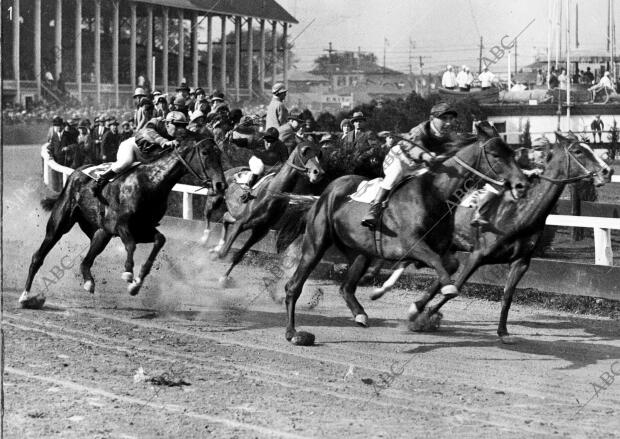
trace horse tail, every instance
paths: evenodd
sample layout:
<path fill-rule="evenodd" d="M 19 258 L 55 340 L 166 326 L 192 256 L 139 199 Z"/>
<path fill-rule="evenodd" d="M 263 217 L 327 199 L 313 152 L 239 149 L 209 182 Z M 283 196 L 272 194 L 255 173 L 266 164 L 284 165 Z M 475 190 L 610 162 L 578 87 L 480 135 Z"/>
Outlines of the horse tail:
<path fill-rule="evenodd" d="M 292 195 L 291 193 L 290 198 L 289 205 L 278 223 L 278 233 L 276 239 L 276 251 L 279 253 L 286 249 L 290 244 L 294 242 L 296 238 L 304 232 L 307 222 L 307 214 L 315 203 L 318 197 L 312 196 Z"/>
<path fill-rule="evenodd" d="M 51 211 L 53 208 L 55 204 L 59 199 L 60 198 L 60 194 L 57 195 L 48 197 L 47 197 L 42 200 L 41 199 L 41 204 L 42 208 L 46 211 Z"/>

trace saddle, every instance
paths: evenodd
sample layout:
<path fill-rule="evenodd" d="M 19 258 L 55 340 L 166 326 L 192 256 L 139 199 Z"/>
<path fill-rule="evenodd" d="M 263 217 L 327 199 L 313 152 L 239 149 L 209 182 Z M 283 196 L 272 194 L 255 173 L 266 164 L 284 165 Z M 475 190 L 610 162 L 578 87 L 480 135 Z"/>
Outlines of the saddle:
<path fill-rule="evenodd" d="M 109 169 L 113 164 L 113 162 L 108 162 L 97 165 L 94 165 L 81 170 L 81 172 L 96 181 L 98 180 L 100 175 Z M 109 181 L 113 181 L 131 171 L 143 163 L 139 161 L 134 162 L 127 168 L 122 172 Z"/>
<path fill-rule="evenodd" d="M 365 180 L 360 183 L 355 193 L 350 195 L 351 200 L 354 201 L 367 204 L 371 204 L 375 199 L 380 187 L 383 178 L 376 178 L 372 180 Z M 387 204 L 393 193 L 401 186 L 410 180 L 428 172 L 428 168 L 422 168 L 408 175 L 396 184 L 389 193 L 385 203 Z"/>
<path fill-rule="evenodd" d="M 238 172 L 233 175 L 233 181 L 237 184 L 246 188 L 251 178 L 252 174 L 250 170 L 245 169 Z M 276 174 L 272 172 L 273 173 L 268 173 L 263 176 L 253 185 L 252 189 L 259 187 L 267 177 Z"/>

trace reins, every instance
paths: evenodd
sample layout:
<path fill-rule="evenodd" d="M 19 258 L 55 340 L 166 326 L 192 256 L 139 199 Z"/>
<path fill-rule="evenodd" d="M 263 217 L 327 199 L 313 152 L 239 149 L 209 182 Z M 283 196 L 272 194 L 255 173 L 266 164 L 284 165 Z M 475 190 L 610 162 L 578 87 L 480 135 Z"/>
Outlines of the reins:
<path fill-rule="evenodd" d="M 177 157 L 192 176 L 199 180 L 202 187 L 206 188 L 209 184 L 211 180 L 208 176 L 204 163 L 199 159 L 202 175 L 199 175 L 197 171 L 194 170 L 189 162 L 191 160 L 198 150 L 198 145 L 202 142 L 196 142 L 191 149 L 191 153 L 188 161 L 180 154 L 177 147 L 174 148 L 173 151 Z"/>
<path fill-rule="evenodd" d="M 554 184 L 566 184 L 571 183 L 592 177 L 594 174 L 594 172 L 588 171 L 582 163 L 570 152 L 570 148 L 580 142 L 572 142 L 568 147 L 564 147 L 564 152 L 568 157 L 566 169 L 566 175 L 570 175 L 570 168 L 571 158 L 574 159 L 581 169 L 587 173 L 573 177 L 561 179 L 556 179 L 549 177 L 547 177 L 542 174 L 537 176 L 541 179 L 550 182 Z"/>
<path fill-rule="evenodd" d="M 468 171 L 476 175 L 482 179 L 490 183 L 500 186 L 504 186 L 504 180 L 497 180 L 479 171 L 462 160 L 458 156 L 454 155 L 453 158 L 457 164 L 464 168 Z M 483 154 L 488 166 L 495 174 L 499 176 L 491 164 L 487 156 L 485 146 L 495 138 L 487 140 L 484 144 L 480 145 L 481 151 L 476 162 L 478 163 Z"/>

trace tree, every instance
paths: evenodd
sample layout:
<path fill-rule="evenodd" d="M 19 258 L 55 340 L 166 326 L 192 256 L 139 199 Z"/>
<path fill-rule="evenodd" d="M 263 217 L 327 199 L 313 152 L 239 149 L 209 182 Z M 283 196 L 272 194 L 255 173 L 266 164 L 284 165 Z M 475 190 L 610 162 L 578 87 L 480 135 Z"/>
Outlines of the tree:
<path fill-rule="evenodd" d="M 373 53 L 346 51 L 342 52 L 335 52 L 331 54 L 322 55 L 314 60 L 315 66 L 312 73 L 320 74 L 331 73 L 339 71 L 356 70 L 361 70 L 370 67 L 376 67 L 377 58 Z"/>

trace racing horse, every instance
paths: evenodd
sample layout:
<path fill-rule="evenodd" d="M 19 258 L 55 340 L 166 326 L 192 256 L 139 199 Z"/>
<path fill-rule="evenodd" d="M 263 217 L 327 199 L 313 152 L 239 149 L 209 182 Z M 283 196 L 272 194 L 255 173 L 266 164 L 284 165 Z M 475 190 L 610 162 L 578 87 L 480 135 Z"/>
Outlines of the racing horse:
<path fill-rule="evenodd" d="M 183 175 L 190 173 L 200 180 L 205 187 L 210 181 L 212 191 L 224 192 L 226 185 L 220 159 L 220 151 L 212 139 L 197 141 L 186 137 L 177 146 L 166 148 L 150 162 L 120 176 L 106 186 L 102 194 L 110 204 L 106 206 L 93 194 L 94 180 L 82 172 L 83 167 L 71 173 L 59 196 L 44 199 L 41 203 L 44 210 L 51 211 L 44 240 L 32 258 L 24 291 L 19 300 L 22 307 L 41 308 L 45 301 L 44 293 L 30 294 L 32 283 L 46 256 L 63 235 L 77 223 L 90 240 L 90 246 L 80 266 L 85 290 L 94 293 L 95 283 L 90 270 L 95 259 L 104 249 L 112 237 L 119 236 L 127 252 L 125 270 L 120 277 L 128 283 L 128 293 L 136 296 L 150 271 L 155 258 L 165 243 L 165 237 L 156 229 L 166 210 L 168 197 L 173 187 Z M 136 243 L 152 243 L 153 247 L 138 276 L 134 278 L 133 272 Z"/>
<path fill-rule="evenodd" d="M 239 199 L 239 192 L 244 191 L 234 180 L 234 175 L 238 172 L 239 168 L 226 171 L 229 187 L 226 192 L 225 203 L 227 210 L 223 217 L 223 232 L 221 240 L 213 250 L 220 259 L 226 257 L 231 247 L 239 235 L 246 230 L 252 230 L 251 235 L 233 257 L 231 264 L 220 281 L 222 285 L 226 283 L 232 270 L 242 259 L 249 249 L 269 232 L 271 226 L 277 222 L 278 218 L 287 208 L 289 201 L 288 193 L 293 189 L 301 177 L 305 177 L 312 183 L 320 181 L 324 173 L 319 163 L 315 146 L 307 142 L 301 142 L 293 151 L 285 163 L 280 166 L 276 172 L 269 174 L 255 184 L 252 190 L 253 199 L 246 203 L 241 203 Z"/>
<path fill-rule="evenodd" d="M 509 264 L 509 272 L 505 285 L 502 300 L 500 319 L 497 332 L 502 342 L 509 343 L 513 342 L 507 330 L 507 318 L 516 287 L 523 276 L 528 270 L 533 253 L 542 235 L 546 220 L 562 193 L 566 184 L 586 179 L 593 178 L 596 185 L 600 186 L 610 179 L 613 172 L 602 159 L 595 155 L 588 145 L 565 137 L 556 132 L 556 141 L 546 158 L 545 171 L 531 183 L 527 196 L 515 202 L 500 200 L 495 204 L 490 215 L 491 225 L 488 229 L 480 232 L 470 224 L 474 209 L 463 206 L 456 208 L 454 245 L 457 250 L 470 252 L 461 272 L 457 276 L 455 286 L 459 289 L 480 266 L 492 264 Z M 443 297 L 440 301 L 418 317 L 417 325 L 423 328 L 435 320 L 432 325 L 437 326 L 441 315 L 438 310 L 452 297 Z M 438 289 L 439 285 L 436 281 L 429 291 Z"/>
<path fill-rule="evenodd" d="M 357 284 L 368 268 L 373 259 L 384 259 L 390 261 L 412 261 L 418 266 L 428 266 L 434 268 L 438 275 L 442 294 L 455 295 L 459 292 L 452 284 L 450 276 L 458 267 L 458 261 L 450 250 L 455 222 L 447 202 L 456 191 L 474 176 L 506 186 L 515 198 L 523 196 L 527 186 L 527 179 L 515 162 L 514 153 L 500 138 L 479 127 L 477 139 L 453 145 L 453 154 L 431 172 L 406 180 L 393 190 L 376 231 L 361 226 L 360 221 L 367 209 L 367 205 L 350 200 L 350 196 L 364 180 L 359 176 L 345 176 L 333 181 L 310 208 L 305 217 L 306 224 L 301 246 L 301 257 L 293 275 L 285 286 L 288 323 L 285 332 L 286 339 L 294 344 L 311 344 L 314 340 L 314 335 L 302 331 L 298 333 L 295 328 L 295 306 L 306 280 L 327 249 L 333 244 L 349 259 L 350 265 L 340 290 L 357 323 L 365 325 L 368 317 L 354 295 Z M 413 303 L 409 314 L 421 312 Z"/>

